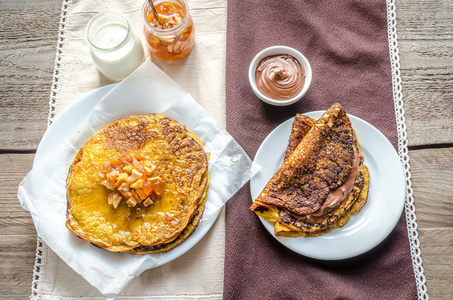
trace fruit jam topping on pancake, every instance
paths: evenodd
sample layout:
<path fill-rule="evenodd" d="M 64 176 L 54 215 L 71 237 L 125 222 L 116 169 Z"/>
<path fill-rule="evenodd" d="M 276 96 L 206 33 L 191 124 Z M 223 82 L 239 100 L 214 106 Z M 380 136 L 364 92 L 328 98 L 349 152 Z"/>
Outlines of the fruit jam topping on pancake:
<path fill-rule="evenodd" d="M 183 125 L 161 114 L 133 115 L 132 116 L 114 121 L 92 136 L 88 142 L 79 150 L 70 168 L 67 180 L 68 207 L 66 227 L 77 236 L 88 241 L 97 246 L 113 252 L 126 252 L 134 254 L 156 253 L 170 250 L 185 241 L 195 229 L 203 213 L 208 191 L 208 156 L 200 139 Z"/>
<path fill-rule="evenodd" d="M 141 203 L 146 207 L 154 203 L 156 197 L 162 194 L 165 190 L 165 182 L 155 173 L 156 167 L 143 153 L 135 151 L 122 158 L 113 160 L 105 163 L 104 167 L 99 174 L 103 180 L 101 183 L 110 190 L 112 190 L 108 197 L 108 203 L 112 205 L 116 210 L 121 200 L 126 199 L 126 204 L 130 207 L 134 207 Z"/>

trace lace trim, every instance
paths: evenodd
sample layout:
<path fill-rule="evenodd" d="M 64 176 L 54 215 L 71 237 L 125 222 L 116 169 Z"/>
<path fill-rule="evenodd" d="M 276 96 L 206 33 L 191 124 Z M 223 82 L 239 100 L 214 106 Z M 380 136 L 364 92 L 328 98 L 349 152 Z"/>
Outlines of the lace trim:
<path fill-rule="evenodd" d="M 65 33 L 67 28 L 66 21 L 72 0 L 63 0 L 59 24 L 58 38 L 54 70 L 51 88 L 49 107 L 48 123 L 47 126 L 50 126 L 58 114 L 59 112 L 58 98 L 59 92 L 59 81 L 60 71 L 62 70 L 63 64 L 64 51 L 66 47 L 65 40 Z M 47 250 L 41 238 L 38 235 L 33 275 L 30 300 L 31 299 L 38 297 L 42 294 L 43 283 L 40 277 L 45 273 Z"/>
<path fill-rule="evenodd" d="M 59 25 L 58 38 L 56 54 L 55 64 L 52 82 L 51 89 L 50 99 L 49 104 L 49 108 L 48 125 L 49 127 L 59 112 L 59 101 L 57 101 L 59 96 L 59 82 L 60 72 L 63 68 L 63 62 L 64 54 L 66 47 L 65 38 L 65 34 L 67 27 L 66 21 L 72 0 L 63 0 Z"/>
<path fill-rule="evenodd" d="M 35 263 L 33 273 L 32 288 L 32 292 L 30 298 L 31 299 L 41 294 L 42 290 L 42 285 L 40 280 L 40 276 L 44 274 L 46 265 L 44 262 L 46 256 L 42 253 L 47 250 L 43 245 L 43 241 L 38 236 L 37 241 L 37 246 L 35 258 Z"/>
<path fill-rule="evenodd" d="M 420 245 L 418 235 L 413 193 L 411 185 L 411 176 L 408 151 L 408 144 L 406 126 L 404 112 L 400 69 L 399 54 L 397 38 L 395 4 L 395 0 L 387 0 L 387 9 L 388 31 L 390 57 L 392 70 L 392 78 L 393 94 L 397 124 L 398 138 L 398 150 L 399 156 L 404 168 L 406 180 L 406 189 L 405 210 L 410 247 L 418 294 L 419 299 L 429 299 L 426 286 L 426 279 L 422 263 Z"/>

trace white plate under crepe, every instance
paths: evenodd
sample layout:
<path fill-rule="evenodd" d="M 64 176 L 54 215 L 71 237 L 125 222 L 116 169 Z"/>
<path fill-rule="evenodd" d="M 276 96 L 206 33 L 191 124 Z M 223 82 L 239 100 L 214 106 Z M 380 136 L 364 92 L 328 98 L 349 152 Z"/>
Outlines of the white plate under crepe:
<path fill-rule="evenodd" d="M 364 160 L 364 164 L 369 168 L 370 176 L 369 194 L 367 202 L 358 214 L 352 216 L 344 227 L 334 229 L 327 234 L 316 237 L 287 237 L 275 236 L 273 223 L 267 221 L 260 217 L 261 221 L 267 230 L 282 244 L 288 248 L 304 256 L 324 260 L 339 260 L 354 257 L 364 253 L 375 247 L 387 237 L 394 228 L 400 218 L 405 203 L 405 178 L 402 165 L 394 148 L 385 136 L 372 125 L 357 117 L 348 115 L 357 134 Z M 281 165 L 283 161 L 294 119 L 290 119 L 280 125 L 271 132 L 259 147 L 254 161 L 262 167 L 258 174 L 252 178 L 250 186 L 252 199 L 256 199 L 268 181 Z M 316 119 L 320 118 L 323 112 L 318 111 L 303 114 Z"/>

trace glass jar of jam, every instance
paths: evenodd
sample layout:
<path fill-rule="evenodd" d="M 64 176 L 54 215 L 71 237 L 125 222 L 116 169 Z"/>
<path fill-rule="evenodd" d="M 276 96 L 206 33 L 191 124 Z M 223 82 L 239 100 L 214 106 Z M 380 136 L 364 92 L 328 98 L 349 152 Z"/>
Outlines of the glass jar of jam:
<path fill-rule="evenodd" d="M 148 1 L 145 1 L 142 10 L 144 25 L 144 32 L 150 52 L 157 57 L 166 60 L 176 60 L 187 56 L 191 52 L 194 45 L 194 24 L 189 12 L 188 6 L 185 0 L 154 0 L 153 3 L 159 15 L 158 21 L 156 20 L 150 7 Z"/>

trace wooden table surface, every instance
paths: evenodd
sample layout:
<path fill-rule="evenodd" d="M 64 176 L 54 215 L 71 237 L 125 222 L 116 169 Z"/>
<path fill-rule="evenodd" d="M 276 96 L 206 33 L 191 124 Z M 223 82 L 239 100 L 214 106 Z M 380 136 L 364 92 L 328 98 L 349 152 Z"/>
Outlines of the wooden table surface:
<path fill-rule="evenodd" d="M 453 0 L 396 0 L 397 26 L 402 83 L 406 123 L 409 142 L 409 154 L 420 244 L 428 294 L 431 299 L 452 299 L 453 291 L 453 95 Z M 0 298 L 11 299 L 26 299 L 30 294 L 36 246 L 36 232 L 29 212 L 21 208 L 17 195 L 18 184 L 31 169 L 36 149 L 47 127 L 50 90 L 53 72 L 61 5 L 61 0 L 6 1 L 0 0 L 0 167 Z"/>

